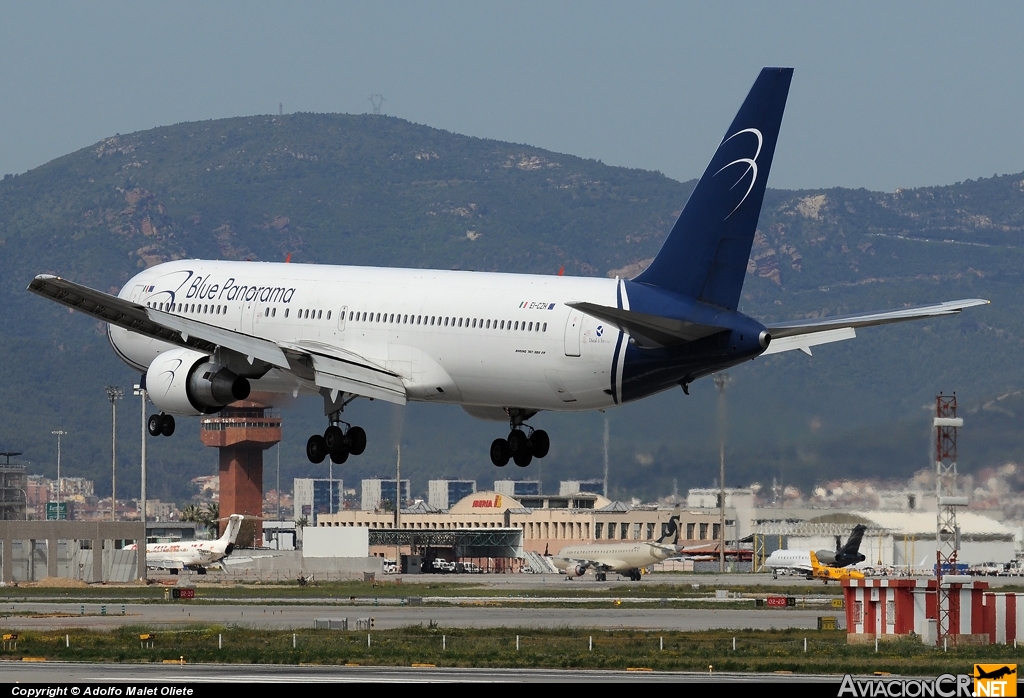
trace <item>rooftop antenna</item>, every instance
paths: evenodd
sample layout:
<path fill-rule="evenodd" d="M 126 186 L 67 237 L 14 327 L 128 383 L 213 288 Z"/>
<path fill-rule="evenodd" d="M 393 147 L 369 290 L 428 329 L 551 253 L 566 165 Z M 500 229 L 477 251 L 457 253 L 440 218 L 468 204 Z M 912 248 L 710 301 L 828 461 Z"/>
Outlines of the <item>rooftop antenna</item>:
<path fill-rule="evenodd" d="M 0 457 L 6 458 L 5 466 L 10 466 L 11 464 L 10 459 L 17 456 L 22 455 L 22 452 L 0 452 Z"/>
<path fill-rule="evenodd" d="M 369 100 L 371 103 L 374 115 L 380 115 L 383 102 L 386 101 L 382 94 L 371 94 Z"/>
<path fill-rule="evenodd" d="M 283 103 L 281 102 L 279 102 L 279 116 L 283 116 Z"/>

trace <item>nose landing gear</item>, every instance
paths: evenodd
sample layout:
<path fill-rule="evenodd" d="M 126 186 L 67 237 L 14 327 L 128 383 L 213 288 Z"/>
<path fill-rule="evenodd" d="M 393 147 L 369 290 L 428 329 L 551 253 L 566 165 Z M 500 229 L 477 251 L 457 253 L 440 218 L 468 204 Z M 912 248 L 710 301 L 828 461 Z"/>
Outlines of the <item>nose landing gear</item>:
<path fill-rule="evenodd" d="M 498 467 L 504 467 L 510 459 L 519 467 L 526 467 L 532 462 L 533 458 L 544 458 L 548 453 L 550 446 L 550 438 L 545 430 L 536 430 L 524 423 L 524 414 L 518 410 L 509 410 L 511 431 L 507 439 L 497 439 L 492 442 L 490 449 L 490 456 L 493 464 Z"/>

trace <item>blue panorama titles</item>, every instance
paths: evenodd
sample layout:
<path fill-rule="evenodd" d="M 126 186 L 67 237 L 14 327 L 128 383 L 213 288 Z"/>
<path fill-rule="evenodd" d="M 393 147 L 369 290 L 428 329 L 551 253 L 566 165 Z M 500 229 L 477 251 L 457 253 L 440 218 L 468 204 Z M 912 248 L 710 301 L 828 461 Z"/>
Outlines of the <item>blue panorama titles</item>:
<path fill-rule="evenodd" d="M 289 288 L 265 286 L 237 285 L 234 277 L 229 278 L 222 284 L 210 283 L 209 277 L 197 276 L 192 282 L 186 293 L 186 299 L 206 300 L 249 301 L 289 303 L 296 291 L 295 287 Z"/>

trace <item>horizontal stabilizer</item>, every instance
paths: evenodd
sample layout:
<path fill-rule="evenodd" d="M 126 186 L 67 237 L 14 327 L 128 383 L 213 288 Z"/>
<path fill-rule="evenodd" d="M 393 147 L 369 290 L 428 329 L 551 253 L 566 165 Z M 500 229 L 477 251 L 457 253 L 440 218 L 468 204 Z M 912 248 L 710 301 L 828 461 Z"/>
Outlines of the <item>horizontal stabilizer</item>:
<path fill-rule="evenodd" d="M 656 348 L 676 345 L 697 340 L 727 330 L 723 327 L 693 323 L 677 319 L 648 314 L 585 302 L 571 302 L 566 305 L 611 324 L 630 335 L 639 346 L 646 348 Z"/>
<path fill-rule="evenodd" d="M 845 328 L 856 328 L 894 323 L 930 317 L 935 317 L 955 314 L 966 308 L 987 304 L 991 301 L 979 299 L 964 299 L 966 300 L 948 301 L 936 304 L 893 310 L 855 314 L 826 318 L 803 320 L 771 325 L 767 328 L 774 344 L 777 339 Z"/>
<path fill-rule="evenodd" d="M 769 326 L 767 330 L 772 339 L 762 356 L 771 355 L 793 350 L 799 350 L 811 356 L 811 347 L 856 338 L 856 328 L 955 314 L 966 308 L 990 303 L 986 300 L 976 299 L 965 299 L 903 309 L 855 314 L 825 318 L 794 321 Z"/>

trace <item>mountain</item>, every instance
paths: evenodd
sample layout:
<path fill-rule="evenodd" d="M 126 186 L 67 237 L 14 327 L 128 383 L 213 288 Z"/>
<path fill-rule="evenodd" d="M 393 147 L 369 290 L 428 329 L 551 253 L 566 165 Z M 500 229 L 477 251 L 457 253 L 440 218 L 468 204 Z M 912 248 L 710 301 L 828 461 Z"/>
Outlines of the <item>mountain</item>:
<path fill-rule="evenodd" d="M 55 429 L 65 429 L 62 472 L 96 478 L 98 492 L 109 491 L 110 409 L 102 386 L 138 380 L 109 350 L 102 326 L 25 292 L 32 275 L 47 271 L 114 293 L 138 270 L 166 260 L 195 257 L 375 265 L 591 275 L 634 275 L 655 255 L 695 182 L 675 182 L 658 173 L 617 167 L 523 145 L 471 138 L 384 116 L 295 114 L 179 124 L 111 138 L 0 182 L 0 347 L 0 448 L 22 451 L 38 472 L 55 473 Z M 814 356 L 782 354 L 736 368 L 726 394 L 729 481 L 738 484 L 775 477 L 804 486 L 828 474 L 902 476 L 929 465 L 930 409 L 937 391 L 956 392 L 969 416 L 961 438 L 961 468 L 971 470 L 1019 457 L 1018 418 L 981 407 L 1024 386 L 1024 370 L 1018 361 L 1024 329 L 1020 313 L 1024 267 L 1024 174 L 888 193 L 843 189 L 767 192 L 740 309 L 764 321 L 877 309 L 955 298 L 983 297 L 994 303 L 953 318 L 866 330 L 856 340 L 815 349 Z M 663 494 L 673 486 L 708 485 L 718 476 L 714 385 L 700 380 L 686 397 L 678 390 L 601 414 L 543 415 L 535 420 L 552 434 L 552 454 L 526 471 L 499 471 L 489 464 L 486 446 L 503 431 L 501 425 L 473 421 L 458 408 L 412 405 L 404 410 L 358 400 L 346 414 L 371 434 L 367 453 L 334 470 L 353 487 L 361 477 L 391 473 L 398 438 L 416 490 L 425 490 L 428 476 L 475 476 L 483 486 L 495 477 L 539 476 L 552 488 L 559 478 L 601 476 L 604 418 L 611 423 L 611 481 L 618 496 Z M 216 472 L 216 457 L 199 445 L 194 422 L 182 419 L 177 436 L 150 442 L 151 493 L 162 498 L 185 499 L 190 477 Z M 304 439 L 325 426 L 317 399 L 277 406 L 286 414 L 281 478 L 326 475 L 327 465 L 313 466 L 304 459 Z M 138 488 L 139 402 L 128 397 L 119 404 L 119 492 L 124 496 Z M 273 487 L 275 454 L 267 455 L 266 488 Z"/>

